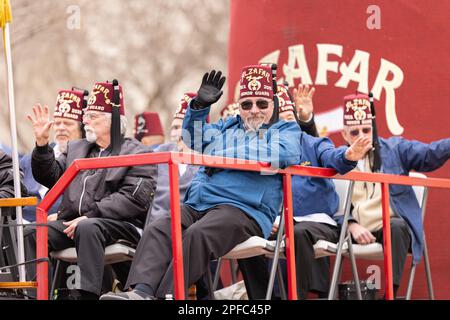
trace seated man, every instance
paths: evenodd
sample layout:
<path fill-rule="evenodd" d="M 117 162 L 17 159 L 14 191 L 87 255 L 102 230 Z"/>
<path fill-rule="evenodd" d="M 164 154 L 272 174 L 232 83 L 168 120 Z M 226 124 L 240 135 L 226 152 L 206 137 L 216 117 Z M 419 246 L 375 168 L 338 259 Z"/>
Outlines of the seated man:
<path fill-rule="evenodd" d="M 313 245 L 319 240 L 325 240 L 337 243 L 339 236 L 337 225 L 332 217 L 338 211 L 339 201 L 333 182 L 329 179 L 300 176 L 294 176 L 292 180 L 292 191 L 294 218 L 294 239 L 296 256 L 297 293 L 299 299 L 306 299 L 309 291 L 314 288 L 316 291 L 324 293 L 328 291 L 329 283 L 329 274 L 328 263 L 323 260 L 315 261 Z M 355 168 L 356 164 L 372 146 L 369 138 L 361 138 L 357 140 L 349 147 L 335 148 L 332 142 L 327 138 L 317 138 L 302 132 L 300 136 L 301 158 L 298 164 L 308 166 L 333 168 L 340 174 L 344 174 Z M 264 256 L 238 260 L 243 274 L 248 294 L 250 299 L 265 299 L 269 277 L 266 261 Z M 285 86 L 278 86 L 279 106 L 280 119 L 289 122 L 298 120 L 294 112 L 295 107 Z M 276 223 L 272 232 L 276 232 L 279 224 Z M 302 93 L 296 92 L 295 97 Z"/>
<path fill-rule="evenodd" d="M 134 243 L 138 242 L 140 238 L 139 228 L 143 228 L 147 213 L 152 200 L 155 188 L 156 166 L 136 166 L 105 169 L 87 170 L 80 172 L 65 191 L 57 216 L 53 216 L 49 223 L 48 233 L 49 251 L 60 250 L 75 246 L 78 254 L 78 264 L 81 275 L 80 293 L 82 299 L 96 299 L 100 294 L 104 265 L 104 250 L 106 246 L 114 243 L 121 238 Z M 32 168 L 35 179 L 50 189 L 75 159 L 86 158 L 108 157 L 114 155 L 125 155 L 149 152 L 149 149 L 134 139 L 125 138 L 126 126 L 122 89 L 118 84 L 104 83 L 96 83 L 83 117 L 86 131 L 86 139 L 70 141 L 65 152 L 57 160 L 49 144 L 49 131 L 53 123 L 49 120 L 48 107 L 34 106 L 35 118 L 29 117 L 33 125 L 36 143 L 32 158 Z M 31 260 L 35 255 L 35 229 L 30 229 L 25 232 L 28 255 Z"/>
<path fill-rule="evenodd" d="M 381 164 L 376 165 L 374 159 L 376 158 L 373 151 L 368 151 L 358 163 L 356 171 L 369 172 L 377 172 L 373 168 L 381 165 L 380 172 L 390 174 L 408 175 L 411 170 L 426 172 L 438 169 L 450 158 L 450 139 L 444 139 L 427 144 L 416 141 L 407 140 L 401 137 L 392 137 L 388 139 L 379 138 Z M 408 251 L 412 250 L 414 265 L 419 262 L 423 252 L 423 227 L 421 211 L 413 190 L 411 186 L 401 185 L 390 185 L 390 199 L 391 233 L 394 295 L 396 295 L 399 287 Z M 359 181 L 354 184 L 351 215 L 348 228 L 354 241 L 360 244 L 367 244 L 375 242 L 383 243 L 381 192 L 381 186 L 377 183 Z M 344 96 L 344 129 L 342 134 L 346 142 L 350 144 L 363 137 L 372 140 L 373 128 L 369 97 L 363 94 Z"/>
<path fill-rule="evenodd" d="M 87 105 L 87 101 L 88 91 L 72 90 L 60 90 L 57 97 L 55 109 L 53 114 L 54 120 L 53 128 L 54 130 L 54 141 L 50 144 L 57 159 L 66 150 L 68 142 L 72 140 L 77 140 L 84 137 L 84 131 L 82 121 L 83 110 Z M 31 165 L 32 152 L 22 157 L 19 164 L 24 172 L 24 182 L 28 190 L 30 195 L 38 197 L 39 201 L 43 199 L 49 189 L 38 183 L 33 177 Z M 30 222 L 36 221 L 36 206 L 26 206 L 23 209 L 23 218 Z M 61 199 L 58 199 L 55 203 L 49 210 L 49 216 L 51 220 L 51 215 L 56 213 L 58 208 L 61 203 Z"/>
<path fill-rule="evenodd" d="M 205 274 L 211 260 L 216 259 L 229 251 L 235 246 L 253 236 L 268 237 L 274 220 L 280 208 L 282 199 L 282 176 L 228 169 L 218 170 L 207 170 L 203 166 L 197 173 L 186 193 L 185 202 L 181 209 L 181 221 L 183 233 L 183 249 L 185 280 L 185 289 L 198 280 Z M 182 126 L 194 139 L 190 140 L 185 131 L 183 139 L 192 149 L 210 155 L 223 156 L 268 162 L 275 166 L 285 167 L 299 162 L 301 153 L 299 145 L 300 129 L 295 122 L 271 121 L 274 109 L 271 69 L 266 66 L 255 65 L 243 68 L 240 84 L 240 115 L 214 124 L 206 125 L 206 119 L 210 109 L 210 105 L 218 101 L 222 93 L 221 89 L 225 81 L 220 72 L 206 73 L 196 97 L 191 101 Z M 167 294 L 173 292 L 173 270 L 171 234 L 171 219 L 168 217 L 157 220 L 146 228 L 137 250 L 127 283 L 133 290 L 128 292 L 102 295 L 101 299 L 117 299 L 122 300 L 163 298 Z"/>

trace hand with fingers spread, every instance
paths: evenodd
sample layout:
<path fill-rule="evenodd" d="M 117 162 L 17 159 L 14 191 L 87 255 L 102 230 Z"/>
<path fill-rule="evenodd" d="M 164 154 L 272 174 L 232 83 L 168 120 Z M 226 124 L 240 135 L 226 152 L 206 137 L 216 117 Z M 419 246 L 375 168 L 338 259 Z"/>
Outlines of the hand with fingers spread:
<path fill-rule="evenodd" d="M 208 107 L 219 100 L 223 93 L 222 88 L 225 82 L 226 78 L 222 76 L 222 71 L 215 72 L 217 71 L 213 70 L 209 73 L 205 73 L 203 77 L 201 85 L 194 100 L 194 105 L 195 109 L 203 109 Z"/>
<path fill-rule="evenodd" d="M 372 142 L 370 138 L 370 137 L 361 136 L 346 150 L 345 154 L 345 158 L 350 161 L 357 161 L 362 159 L 365 157 L 366 153 L 372 149 Z"/>
<path fill-rule="evenodd" d="M 297 112 L 299 119 L 306 122 L 310 119 L 314 109 L 313 106 L 313 96 L 315 91 L 314 87 L 309 88 L 309 85 L 299 84 L 297 89 L 294 89 L 294 97 L 296 108 L 297 108 Z"/>
<path fill-rule="evenodd" d="M 355 222 L 349 222 L 349 224 L 348 229 L 352 236 L 355 241 L 359 244 L 368 244 L 372 243 L 376 241 L 376 239 L 370 231 L 362 226 Z"/>
<path fill-rule="evenodd" d="M 39 103 L 38 105 L 33 106 L 33 110 L 35 117 L 34 119 L 31 115 L 27 115 L 28 120 L 29 119 L 33 126 L 37 146 L 43 146 L 49 143 L 50 131 L 54 121 L 50 120 L 49 114 L 49 110 L 47 106 L 42 107 Z"/>
<path fill-rule="evenodd" d="M 68 227 L 62 231 L 70 238 L 73 239 L 74 237 L 76 228 L 78 224 L 81 220 L 88 219 L 88 217 L 86 216 L 81 216 L 77 218 L 70 221 L 64 222 L 63 223 L 63 224 Z"/>

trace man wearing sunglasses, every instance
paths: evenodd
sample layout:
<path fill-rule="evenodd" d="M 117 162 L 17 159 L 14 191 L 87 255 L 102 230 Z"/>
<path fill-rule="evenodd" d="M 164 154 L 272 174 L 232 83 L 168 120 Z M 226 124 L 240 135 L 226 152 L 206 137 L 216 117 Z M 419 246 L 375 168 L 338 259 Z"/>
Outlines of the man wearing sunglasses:
<path fill-rule="evenodd" d="M 411 186 L 397 185 L 390 185 L 391 240 L 392 244 L 394 294 L 396 295 L 400 283 L 407 254 L 412 251 L 414 264 L 419 262 L 423 252 L 423 226 L 420 208 Z M 401 137 L 392 137 L 388 139 L 379 138 L 381 162 L 381 172 L 391 174 L 408 175 L 411 170 L 426 172 L 435 170 L 444 165 L 450 157 L 450 139 L 444 139 L 427 144 L 416 141 L 407 140 Z M 348 228 L 354 240 L 360 244 L 367 244 L 375 242 L 383 243 L 381 192 L 380 184 L 360 181 L 355 183 L 353 192 L 351 217 Z M 372 140 L 372 118 L 369 97 L 363 94 L 344 96 L 344 129 L 342 134 L 345 140 L 349 144 L 362 137 Z M 374 158 L 373 151 L 369 151 L 358 163 L 356 171 L 373 172 Z"/>
<path fill-rule="evenodd" d="M 339 235 L 337 224 L 333 219 L 334 214 L 338 211 L 339 201 L 332 181 L 328 179 L 310 177 L 294 176 L 292 182 L 294 225 L 294 238 L 296 254 L 297 293 L 299 299 L 306 299 L 310 291 L 322 294 L 327 294 L 329 286 L 329 262 L 323 258 L 315 259 L 313 245 L 319 240 L 325 240 L 337 243 Z M 342 147 L 336 148 L 330 139 L 314 137 L 306 132 L 302 132 L 299 138 L 301 149 L 300 165 L 333 168 L 340 174 L 344 174 L 354 169 L 358 160 L 362 159 L 368 150 L 372 147 L 370 139 L 363 137 L 357 139 L 348 147 Z M 259 256 L 237 261 L 243 274 L 248 294 L 250 299 L 265 299 L 269 277 L 268 268 L 264 256 Z M 286 86 L 279 85 L 277 91 L 279 103 L 279 116 L 281 120 L 288 122 L 301 122 L 294 110 L 297 110 Z M 272 227 L 272 235 L 277 232 L 279 218 Z M 309 122 L 312 118 L 312 108 L 308 115 L 302 118 Z M 295 97 L 301 92 L 296 90 Z"/>
<path fill-rule="evenodd" d="M 201 166 L 185 195 L 184 204 L 181 208 L 181 220 L 183 236 L 183 252 L 186 289 L 201 278 L 206 272 L 210 261 L 222 256 L 238 244 L 253 236 L 269 237 L 272 225 L 280 209 L 282 200 L 282 177 L 275 174 L 225 169 L 213 172 Z M 272 76 L 270 67 L 258 65 L 244 67 L 240 81 L 240 115 L 222 120 L 214 124 L 207 124 L 206 119 L 210 110 L 210 106 L 220 99 L 225 79 L 220 72 L 211 71 L 205 74 L 197 95 L 190 103 L 183 122 L 183 141 L 192 149 L 205 155 L 230 157 L 265 162 L 283 168 L 300 162 L 301 151 L 299 142 L 301 131 L 296 122 L 271 121 L 274 110 Z M 133 290 L 129 292 L 103 295 L 101 299 L 127 300 L 136 299 L 142 300 L 160 298 L 173 291 L 173 267 L 170 217 L 164 216 L 150 224 L 145 230 L 136 252 L 127 283 Z"/>

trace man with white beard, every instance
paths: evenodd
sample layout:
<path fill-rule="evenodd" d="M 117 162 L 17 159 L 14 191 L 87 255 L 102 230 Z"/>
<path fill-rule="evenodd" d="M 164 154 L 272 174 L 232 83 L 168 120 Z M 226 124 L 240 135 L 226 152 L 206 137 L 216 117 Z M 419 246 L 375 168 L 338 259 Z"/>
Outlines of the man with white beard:
<path fill-rule="evenodd" d="M 54 137 L 53 141 L 50 145 L 53 149 L 56 158 L 60 156 L 66 150 L 68 141 L 84 138 L 84 133 L 82 119 L 83 108 L 87 107 L 88 90 L 83 91 L 75 89 L 71 90 L 60 90 L 57 97 L 55 109 L 53 116 L 54 120 L 53 129 L 54 127 Z M 20 159 L 20 166 L 24 173 L 24 183 L 27 188 L 30 196 L 36 196 L 39 200 L 43 199 L 48 190 L 48 188 L 40 184 L 34 179 L 31 168 L 31 152 Z M 35 206 L 27 206 L 23 208 L 23 216 L 26 221 L 33 222 L 36 220 L 36 210 Z M 61 200 L 58 200 L 55 204 L 49 211 L 49 217 L 56 212 Z"/>
<path fill-rule="evenodd" d="M 152 201 L 155 189 L 156 165 L 87 170 L 80 172 L 66 189 L 58 213 L 49 220 L 48 237 L 49 251 L 60 250 L 75 246 L 78 254 L 77 262 L 81 275 L 79 291 L 81 299 L 97 299 L 101 292 L 104 269 L 104 251 L 106 246 L 114 243 L 120 238 L 136 244 L 140 238 L 139 229 L 143 228 L 147 213 Z M 65 152 L 57 159 L 49 145 L 49 132 L 54 122 L 50 121 L 47 107 L 33 106 L 35 117 L 27 116 L 33 125 L 36 142 L 32 157 L 33 174 L 36 180 L 50 189 L 75 159 L 107 157 L 118 155 L 126 155 L 151 152 L 151 150 L 135 139 L 125 138 L 126 126 L 123 95 L 121 87 L 115 79 L 112 83 L 97 83 L 94 87 L 83 116 L 86 133 L 86 139 L 70 141 Z M 25 232 L 27 260 L 34 259 L 36 245 L 35 230 L 30 228 Z"/>

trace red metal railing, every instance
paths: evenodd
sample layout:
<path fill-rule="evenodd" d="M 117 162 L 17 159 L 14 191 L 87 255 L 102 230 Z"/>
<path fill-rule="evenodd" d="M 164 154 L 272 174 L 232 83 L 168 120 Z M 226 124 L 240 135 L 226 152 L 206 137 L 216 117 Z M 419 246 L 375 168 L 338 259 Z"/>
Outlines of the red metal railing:
<path fill-rule="evenodd" d="M 156 153 L 75 160 L 41 202 L 37 208 L 37 224 L 46 223 L 48 210 L 80 171 L 92 169 L 135 166 L 167 163 L 169 167 L 171 215 L 172 219 L 172 246 L 174 261 L 174 286 L 176 299 L 185 299 L 180 208 L 179 190 L 178 163 L 197 165 L 206 165 L 210 167 L 225 168 L 239 170 L 265 172 L 274 172 L 267 163 L 263 163 L 245 160 L 216 157 L 193 154 L 163 152 Z M 395 175 L 352 172 L 342 176 L 338 175 L 334 169 L 298 166 L 293 166 L 286 169 L 275 171 L 283 176 L 284 206 L 286 237 L 286 249 L 288 284 L 288 299 L 292 300 L 297 298 L 295 263 L 292 202 L 292 175 L 308 176 L 359 181 L 377 182 L 381 183 L 382 191 L 385 278 L 386 284 L 386 299 L 393 300 L 392 263 L 390 229 L 390 217 L 387 213 L 389 208 L 389 184 L 418 185 L 427 187 L 450 188 L 450 179 L 430 178 L 426 179 Z M 48 300 L 48 262 L 42 261 L 37 264 L 37 299 Z M 37 260 L 48 257 L 47 227 L 43 226 L 37 226 Z"/>

